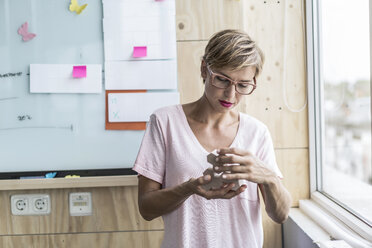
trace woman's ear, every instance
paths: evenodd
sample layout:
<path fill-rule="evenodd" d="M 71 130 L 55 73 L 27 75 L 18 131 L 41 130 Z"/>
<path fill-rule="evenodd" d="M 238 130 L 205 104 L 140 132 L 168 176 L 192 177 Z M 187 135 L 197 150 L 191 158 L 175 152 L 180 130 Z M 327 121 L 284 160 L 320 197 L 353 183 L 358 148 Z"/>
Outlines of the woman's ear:
<path fill-rule="evenodd" d="M 201 71 L 201 76 L 203 79 L 204 84 L 207 77 L 207 66 L 205 61 L 203 60 L 202 60 L 200 69 Z"/>

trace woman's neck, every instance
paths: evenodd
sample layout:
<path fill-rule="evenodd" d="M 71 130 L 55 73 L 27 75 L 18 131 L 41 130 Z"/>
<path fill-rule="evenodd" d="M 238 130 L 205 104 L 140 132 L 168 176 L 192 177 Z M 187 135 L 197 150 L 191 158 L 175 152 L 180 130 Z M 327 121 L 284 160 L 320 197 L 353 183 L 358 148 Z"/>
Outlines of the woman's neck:
<path fill-rule="evenodd" d="M 225 112 L 217 112 L 212 106 L 205 96 L 204 94 L 201 98 L 194 102 L 185 105 L 187 117 L 196 122 L 203 124 L 214 127 L 229 126 L 237 122 L 239 117 L 237 111 L 232 110 Z"/>

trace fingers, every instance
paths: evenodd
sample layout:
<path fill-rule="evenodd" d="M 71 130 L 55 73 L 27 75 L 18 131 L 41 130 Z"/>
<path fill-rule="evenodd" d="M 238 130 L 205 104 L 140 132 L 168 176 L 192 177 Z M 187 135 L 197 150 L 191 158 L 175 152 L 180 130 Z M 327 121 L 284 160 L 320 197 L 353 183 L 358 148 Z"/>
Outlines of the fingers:
<path fill-rule="evenodd" d="M 239 148 L 234 147 L 232 148 L 221 148 L 217 150 L 217 153 L 220 155 L 233 154 L 241 156 L 251 155 L 251 153 L 250 152 Z"/>
<path fill-rule="evenodd" d="M 223 165 L 221 166 L 215 166 L 214 169 L 217 173 L 225 172 L 238 173 L 249 172 L 249 168 L 246 167 L 248 166 L 234 165 Z"/>
<path fill-rule="evenodd" d="M 239 156 L 239 155 L 230 154 L 228 155 L 220 155 L 217 157 L 216 158 L 216 162 L 219 164 L 232 164 L 236 163 L 238 164 L 245 163 L 246 161 L 246 157 Z"/>
<path fill-rule="evenodd" d="M 217 189 L 207 190 L 203 188 L 203 185 L 210 183 L 212 179 L 211 175 L 208 174 L 201 177 L 189 180 L 189 186 L 192 190 L 196 194 L 206 198 L 207 199 L 229 199 L 234 197 L 242 192 L 246 189 L 246 186 L 244 185 L 240 187 L 236 190 L 231 190 L 235 187 L 235 183 L 230 183 L 222 185 L 221 188 Z"/>
<path fill-rule="evenodd" d="M 231 164 L 250 164 L 254 163 L 255 157 L 248 151 L 243 150 L 236 148 L 226 149 L 225 151 L 231 151 L 230 152 L 226 153 L 222 151 L 224 151 L 222 148 L 220 151 L 219 155 L 215 158 L 216 162 L 216 165 Z M 232 150 L 235 153 L 230 153 Z"/>
<path fill-rule="evenodd" d="M 237 190 L 232 190 L 235 186 L 235 184 L 234 183 L 230 183 L 223 186 L 219 189 L 214 190 L 204 191 L 204 193 L 200 195 L 208 199 L 230 199 L 238 195 L 243 192 L 244 192 L 247 187 L 248 186 L 244 185 L 240 186 Z"/>
<path fill-rule="evenodd" d="M 244 179 L 250 181 L 252 180 L 251 176 L 249 174 L 245 173 L 226 173 L 222 175 L 223 179 L 230 180 L 235 180 Z"/>
<path fill-rule="evenodd" d="M 245 191 L 245 189 L 248 187 L 245 185 L 240 186 L 236 191 L 234 191 L 230 190 L 229 192 L 225 194 L 223 198 L 226 199 L 230 199 L 240 194 Z"/>
<path fill-rule="evenodd" d="M 210 176 L 212 175 L 204 175 L 204 176 L 199 178 L 198 181 L 199 179 L 199 185 L 203 185 L 208 183 L 210 182 L 212 177 Z"/>
<path fill-rule="evenodd" d="M 218 157 L 217 156 L 215 166 L 213 169 L 217 172 L 221 172 L 230 171 L 235 173 L 239 173 L 246 172 L 249 166 L 255 164 L 255 157 L 248 151 L 243 150 L 238 148 L 224 148 L 220 149 Z"/>
<path fill-rule="evenodd" d="M 223 186 L 219 189 L 205 191 L 204 196 L 205 198 L 210 199 L 219 199 L 217 198 L 227 199 L 226 196 L 228 194 L 232 191 L 232 189 L 235 185 L 234 183 L 230 183 L 228 184 Z"/>
<path fill-rule="evenodd" d="M 191 178 L 187 183 L 186 187 L 187 187 L 193 192 L 197 194 L 202 195 L 200 194 L 206 191 L 201 187 L 201 186 L 210 182 L 211 180 L 211 176 L 209 175 L 205 175 L 200 177 L 195 179 L 196 178 Z"/>
<path fill-rule="evenodd" d="M 211 180 L 211 175 L 205 175 L 203 176 L 202 176 L 196 179 L 190 179 L 190 181 L 194 186 L 198 186 L 206 184 L 210 182 Z"/>

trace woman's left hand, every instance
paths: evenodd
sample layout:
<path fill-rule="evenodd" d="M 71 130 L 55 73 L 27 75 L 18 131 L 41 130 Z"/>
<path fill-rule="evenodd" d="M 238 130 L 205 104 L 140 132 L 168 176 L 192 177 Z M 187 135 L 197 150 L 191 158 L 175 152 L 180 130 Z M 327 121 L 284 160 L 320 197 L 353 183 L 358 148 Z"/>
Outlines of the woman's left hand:
<path fill-rule="evenodd" d="M 237 148 L 221 148 L 217 153 L 219 154 L 216 159 L 214 170 L 219 173 L 229 171 L 232 173 L 224 173 L 223 178 L 228 179 L 245 179 L 252 182 L 260 184 L 267 184 L 271 181 L 269 180 L 277 177 L 275 173 L 271 170 L 259 159 L 250 152 L 248 151 Z M 230 165 L 232 164 L 238 164 L 236 165 Z"/>

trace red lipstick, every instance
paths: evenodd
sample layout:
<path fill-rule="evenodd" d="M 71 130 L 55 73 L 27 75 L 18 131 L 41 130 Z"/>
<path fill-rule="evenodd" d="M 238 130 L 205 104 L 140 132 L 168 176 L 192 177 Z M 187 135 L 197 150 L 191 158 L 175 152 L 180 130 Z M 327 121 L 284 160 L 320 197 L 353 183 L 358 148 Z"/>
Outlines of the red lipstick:
<path fill-rule="evenodd" d="M 219 99 L 220 104 L 224 107 L 228 108 L 232 106 L 234 104 L 226 101 L 220 100 Z"/>

